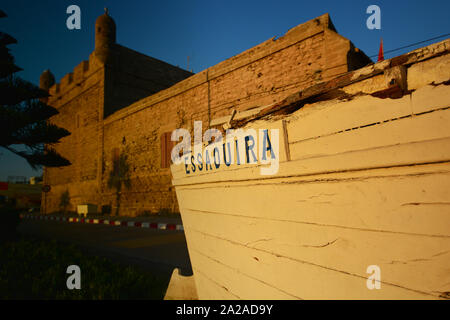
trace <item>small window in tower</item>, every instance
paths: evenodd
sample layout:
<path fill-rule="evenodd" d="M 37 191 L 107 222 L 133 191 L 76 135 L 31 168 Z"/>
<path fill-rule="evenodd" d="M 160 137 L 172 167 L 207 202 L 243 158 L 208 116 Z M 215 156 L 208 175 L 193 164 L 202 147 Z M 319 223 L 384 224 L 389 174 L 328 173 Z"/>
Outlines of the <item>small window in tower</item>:
<path fill-rule="evenodd" d="M 171 132 L 166 132 L 161 135 L 161 168 L 169 168 L 171 163 L 171 153 L 172 149 L 175 145 L 173 141 L 171 141 Z"/>

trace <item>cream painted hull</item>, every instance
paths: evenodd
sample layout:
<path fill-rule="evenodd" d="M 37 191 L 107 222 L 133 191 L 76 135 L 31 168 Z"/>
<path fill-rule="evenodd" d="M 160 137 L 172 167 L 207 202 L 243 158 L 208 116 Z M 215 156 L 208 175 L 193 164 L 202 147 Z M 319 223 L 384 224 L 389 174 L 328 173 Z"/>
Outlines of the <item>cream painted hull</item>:
<path fill-rule="evenodd" d="M 350 101 L 328 101 L 309 105 L 284 118 L 252 122 L 246 128 L 280 129 L 280 164 L 278 174 L 271 176 L 262 176 L 257 165 L 237 166 L 187 175 L 184 165 L 172 165 L 173 183 L 176 189 L 199 299 L 435 299 L 448 297 L 450 290 L 450 133 L 449 85 L 424 86 L 401 99 L 381 99 L 363 95 Z M 367 284 L 369 265 L 379 266 L 381 273 L 381 288 L 369 290 Z"/>

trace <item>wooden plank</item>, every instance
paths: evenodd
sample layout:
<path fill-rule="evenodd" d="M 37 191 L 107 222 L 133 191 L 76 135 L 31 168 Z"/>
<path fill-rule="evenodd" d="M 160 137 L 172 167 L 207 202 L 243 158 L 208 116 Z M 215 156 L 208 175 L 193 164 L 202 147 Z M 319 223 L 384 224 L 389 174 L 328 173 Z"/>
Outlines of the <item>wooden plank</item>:
<path fill-rule="evenodd" d="M 239 245 L 276 256 L 280 256 L 350 274 L 366 277 L 365 271 L 369 265 L 377 265 L 381 268 L 384 282 L 432 294 L 450 291 L 450 238 L 416 236 L 396 233 L 376 232 L 310 224 L 301 224 L 283 221 L 273 221 L 244 217 L 239 217 L 208 212 L 203 212 L 187 210 L 184 222 L 189 231 L 198 230 L 217 238 Z M 204 239 L 204 243 L 209 243 L 209 239 Z"/>
<path fill-rule="evenodd" d="M 407 95 L 400 99 L 390 100 L 388 104 L 384 99 L 375 98 L 370 96 L 364 96 L 355 98 L 349 101 L 326 101 L 308 105 L 294 113 L 285 120 L 288 121 L 288 129 L 290 142 L 298 141 L 330 134 L 344 130 L 371 124 L 409 115 L 411 114 L 410 98 Z"/>
<path fill-rule="evenodd" d="M 177 188 L 177 196 L 181 208 L 194 209 L 202 211 L 211 211 L 226 214 L 275 220 L 279 220 L 371 230 L 378 230 L 427 235 L 450 236 L 450 166 L 439 165 L 440 169 L 447 168 L 447 173 L 413 173 L 409 175 L 363 177 L 338 180 L 329 179 L 304 181 L 300 180 L 278 180 L 271 183 L 257 184 L 250 181 L 240 183 L 224 182 L 220 184 L 185 188 Z M 391 172 L 395 173 L 398 169 L 393 168 Z"/>
<path fill-rule="evenodd" d="M 197 262 L 194 268 L 194 272 L 195 278 L 199 274 L 208 279 L 210 283 L 203 286 L 200 282 L 198 288 L 199 299 L 244 299 L 267 300 L 292 300 L 297 298 L 290 295 L 277 288 L 267 285 L 264 281 L 260 281 L 242 273 L 238 269 L 227 266 L 210 257 L 206 256 L 196 249 L 190 251 L 190 256 L 194 258 Z M 217 287 L 222 290 L 214 290 L 217 292 L 211 292 L 210 286 Z"/>
<path fill-rule="evenodd" d="M 344 172 L 369 169 L 399 167 L 400 166 L 410 166 L 422 164 L 437 163 L 442 163 L 450 160 L 450 139 L 448 138 L 434 140 L 401 144 L 382 147 L 375 147 L 363 150 L 350 151 L 337 154 L 323 155 L 308 158 L 290 162 L 280 166 L 279 176 L 310 175 Z M 300 148 L 290 147 L 291 154 L 298 153 Z"/>
<path fill-rule="evenodd" d="M 196 282 L 197 293 L 200 300 L 211 300 L 215 299 L 220 300 L 234 300 L 239 298 L 228 291 L 222 286 L 221 286 L 216 282 L 205 275 L 200 271 L 193 268 L 195 282 Z"/>
<path fill-rule="evenodd" d="M 446 54 L 422 62 L 411 65 L 408 69 L 408 90 L 412 90 L 411 91 L 424 86 L 428 84 L 435 84 L 444 83 L 450 81 L 450 55 Z M 449 52 L 448 41 L 447 43 L 447 53 Z M 429 97 L 432 99 L 435 97 L 431 96 Z"/>
<path fill-rule="evenodd" d="M 433 112 L 417 116 L 391 121 L 326 136 L 315 139 L 302 140 L 295 143 L 291 142 L 290 145 L 291 157 L 293 160 L 313 157 L 321 157 L 332 154 L 339 154 L 351 151 L 364 150 L 389 146 L 394 146 L 415 142 L 435 140 L 450 137 L 450 109 Z M 299 137 L 295 130 L 290 130 L 289 137 L 293 140 L 292 135 Z M 357 162 L 361 158 L 355 158 Z"/>
<path fill-rule="evenodd" d="M 359 276 L 293 260 L 280 255 L 276 255 L 264 252 L 215 237 L 211 237 L 190 229 L 188 236 L 195 245 L 195 250 L 190 251 L 191 256 L 202 257 L 195 266 L 204 270 L 219 283 L 229 287 L 240 295 L 241 299 L 257 299 L 263 296 L 273 299 L 273 293 L 260 288 L 251 287 L 246 280 L 246 276 L 250 275 L 255 278 L 292 295 L 306 299 L 432 299 L 437 297 L 382 282 L 380 290 L 369 290 L 366 285 L 366 277 Z M 229 273 L 233 270 L 238 270 L 240 274 L 235 274 L 234 282 L 230 282 Z"/>
<path fill-rule="evenodd" d="M 280 169 L 275 177 L 297 176 L 364 169 L 449 161 L 450 159 L 450 126 L 450 109 L 445 109 L 408 118 L 401 119 L 321 137 L 316 139 L 307 139 L 288 145 L 292 161 L 285 162 L 284 144 L 283 137 L 279 138 L 281 142 L 280 151 Z M 206 171 L 204 173 L 187 176 L 184 172 L 184 166 L 173 167 L 174 185 L 206 183 L 216 181 L 262 179 L 257 165 L 240 166 L 232 166 L 224 170 Z M 282 128 L 277 121 L 276 125 L 272 123 L 270 125 Z M 261 127 L 263 125 L 260 121 L 257 126 Z M 289 131 L 289 140 L 293 140 Z"/>
<path fill-rule="evenodd" d="M 308 177 L 315 180 L 314 175 L 328 175 L 328 179 L 340 179 L 341 173 L 355 172 L 354 178 L 368 176 L 367 172 L 362 171 L 382 168 L 386 170 L 395 167 L 435 163 L 442 163 L 450 161 L 450 138 L 443 138 L 434 140 L 401 144 L 383 147 L 376 147 L 369 149 L 344 152 L 337 154 L 327 154 L 285 162 L 280 162 L 280 167 L 277 175 L 265 176 L 260 176 L 260 167 L 256 165 L 238 166 L 230 169 L 217 171 L 202 175 L 192 175 L 188 177 L 184 174 L 184 167 L 180 166 L 173 171 L 176 176 L 172 182 L 175 186 L 226 182 L 231 180 L 236 182 L 253 180 L 259 183 L 272 183 L 268 180 L 283 179 L 288 179 L 296 177 Z M 297 147 L 296 153 L 300 152 Z M 420 171 L 419 167 L 415 167 Z"/>
<path fill-rule="evenodd" d="M 341 102 L 331 101 L 322 103 L 318 103 L 300 110 L 296 112 L 287 119 L 288 123 L 289 141 L 294 142 L 324 136 L 342 131 L 400 118 L 400 117 L 411 116 L 412 112 L 411 96 L 405 96 L 400 99 L 381 99 L 368 96 L 364 96 L 345 102 Z M 442 104 L 438 104 L 433 108 L 434 103 L 430 103 L 429 111 L 441 108 Z M 417 119 L 408 125 L 411 126 L 419 125 Z M 423 117 L 416 117 L 421 119 Z"/>
<path fill-rule="evenodd" d="M 428 85 L 419 89 L 415 91 L 411 94 L 412 104 L 412 111 L 416 114 L 450 106 L 449 98 L 450 96 L 450 86 L 443 84 L 438 86 L 434 85 Z"/>

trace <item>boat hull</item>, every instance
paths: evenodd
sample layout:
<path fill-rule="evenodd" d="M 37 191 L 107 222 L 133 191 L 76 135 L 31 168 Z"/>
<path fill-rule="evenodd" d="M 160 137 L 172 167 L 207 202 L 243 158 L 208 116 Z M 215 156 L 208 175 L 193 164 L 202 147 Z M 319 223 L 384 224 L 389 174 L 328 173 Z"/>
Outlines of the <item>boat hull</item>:
<path fill-rule="evenodd" d="M 266 165 L 237 165 L 187 174 L 185 164 L 172 165 L 173 183 L 176 189 L 199 299 L 431 299 L 448 298 L 450 290 L 450 134 L 449 85 L 422 86 L 409 95 L 396 99 L 382 99 L 368 95 L 360 96 L 349 101 L 333 100 L 306 105 L 292 114 L 248 123 L 244 129 L 279 129 L 279 169 L 274 175 L 262 175 L 260 169 Z"/>

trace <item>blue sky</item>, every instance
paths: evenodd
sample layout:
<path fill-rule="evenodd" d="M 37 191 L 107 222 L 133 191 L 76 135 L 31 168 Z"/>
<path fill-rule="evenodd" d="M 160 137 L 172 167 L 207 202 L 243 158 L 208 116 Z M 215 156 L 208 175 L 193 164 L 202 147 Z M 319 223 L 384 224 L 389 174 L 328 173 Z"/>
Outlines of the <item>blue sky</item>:
<path fill-rule="evenodd" d="M 94 26 L 96 18 L 103 13 L 103 8 L 107 6 L 117 25 L 117 42 L 132 49 L 181 67 L 187 68 L 187 57 L 190 57 L 189 69 L 199 72 L 275 36 L 281 36 L 290 28 L 328 12 L 338 32 L 349 39 L 369 56 L 378 53 L 379 43 L 382 36 L 385 51 L 441 35 L 450 33 L 450 1 L 440 0 L 418 0 L 375 1 L 355 0 L 333 1 L 235 0 L 220 1 L 216 0 L 203 1 L 191 0 L 144 1 L 96 0 L 84 1 L 46 0 L 34 1 L 14 0 L 0 5 L 9 17 L 0 20 L 0 30 L 14 36 L 19 43 L 10 47 L 16 59 L 16 64 L 25 70 L 17 74 L 25 79 L 38 84 L 41 72 L 48 68 L 54 73 L 57 81 L 82 61 L 87 59 L 94 48 Z M 25 161 L 0 148 L 0 182 L 10 175 L 33 176 L 41 173 L 32 170 Z M 66 8 L 74 3 L 81 8 L 81 30 L 67 30 L 66 25 Z M 374 4 L 381 8 L 381 30 L 368 30 L 365 22 L 369 16 L 366 12 L 367 7 Z M 442 39 L 385 55 L 386 59 Z"/>

